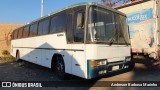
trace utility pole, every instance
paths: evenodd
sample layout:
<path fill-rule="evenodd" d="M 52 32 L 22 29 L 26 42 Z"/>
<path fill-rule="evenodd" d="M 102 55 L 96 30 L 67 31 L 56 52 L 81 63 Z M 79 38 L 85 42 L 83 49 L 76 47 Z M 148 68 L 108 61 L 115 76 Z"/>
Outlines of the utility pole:
<path fill-rule="evenodd" d="M 43 17 L 44 7 L 44 0 L 41 0 L 41 17 Z"/>

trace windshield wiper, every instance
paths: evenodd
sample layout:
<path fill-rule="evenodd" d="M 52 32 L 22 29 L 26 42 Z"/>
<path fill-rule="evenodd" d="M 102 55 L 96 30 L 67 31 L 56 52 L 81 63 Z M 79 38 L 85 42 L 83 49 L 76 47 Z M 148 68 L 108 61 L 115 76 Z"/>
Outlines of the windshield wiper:
<path fill-rule="evenodd" d="M 115 33 L 113 37 L 109 40 L 109 45 L 111 46 L 116 39 L 115 39 L 118 34 L 119 33 Z"/>

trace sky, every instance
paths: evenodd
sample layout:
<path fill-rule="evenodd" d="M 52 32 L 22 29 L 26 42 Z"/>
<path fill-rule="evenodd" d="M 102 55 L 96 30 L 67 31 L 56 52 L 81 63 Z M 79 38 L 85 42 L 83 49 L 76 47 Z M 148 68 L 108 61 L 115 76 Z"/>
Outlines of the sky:
<path fill-rule="evenodd" d="M 32 21 L 37 19 L 41 17 L 41 0 L 0 0 L 1 1 L 0 4 L 0 23 L 14 23 L 25 24 Z M 92 2 L 101 1 L 99 0 L 44 0 L 44 15 L 48 15 L 48 14 L 64 8 L 70 5 L 82 2 Z"/>

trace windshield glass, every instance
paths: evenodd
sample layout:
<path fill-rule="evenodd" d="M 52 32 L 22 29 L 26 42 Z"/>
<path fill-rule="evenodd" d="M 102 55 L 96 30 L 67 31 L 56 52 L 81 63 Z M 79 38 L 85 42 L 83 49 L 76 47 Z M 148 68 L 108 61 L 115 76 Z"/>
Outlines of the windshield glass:
<path fill-rule="evenodd" d="M 124 16 L 109 10 L 97 7 L 90 7 L 89 12 L 89 17 L 88 28 L 87 37 L 87 41 L 91 43 L 100 43 L 111 44 L 109 45 L 114 44 L 129 44 L 129 39 L 127 26 L 126 21 L 126 17 Z"/>

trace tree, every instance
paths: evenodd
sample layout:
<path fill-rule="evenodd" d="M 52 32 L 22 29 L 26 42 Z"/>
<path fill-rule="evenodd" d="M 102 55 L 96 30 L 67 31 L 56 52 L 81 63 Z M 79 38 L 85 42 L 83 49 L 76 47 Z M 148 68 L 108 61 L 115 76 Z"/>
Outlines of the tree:
<path fill-rule="evenodd" d="M 130 1 L 133 1 L 131 0 L 101 0 L 101 2 L 108 6 L 113 7 L 111 6 L 115 6 L 126 3 Z"/>

